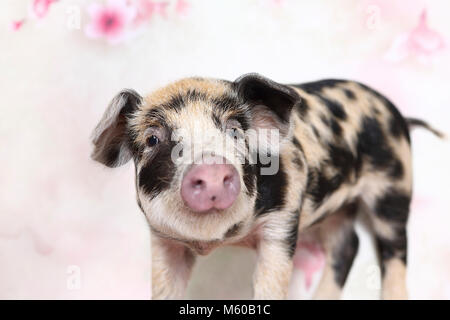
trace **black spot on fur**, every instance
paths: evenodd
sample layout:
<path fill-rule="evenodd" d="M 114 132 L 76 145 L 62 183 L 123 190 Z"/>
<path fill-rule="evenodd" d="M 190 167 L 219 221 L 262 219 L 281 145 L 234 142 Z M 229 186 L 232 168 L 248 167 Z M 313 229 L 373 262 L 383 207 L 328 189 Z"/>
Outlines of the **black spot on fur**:
<path fill-rule="evenodd" d="M 292 161 L 298 170 L 302 170 L 303 168 L 303 162 L 298 154 L 296 154 L 293 159 Z"/>
<path fill-rule="evenodd" d="M 316 127 L 314 126 L 312 126 L 312 128 L 313 132 L 317 139 L 318 138 L 319 140 L 320 136 L 320 135 Z"/>
<path fill-rule="evenodd" d="M 409 143 L 410 141 L 409 129 L 405 120 L 398 110 L 390 101 L 385 98 L 385 103 L 386 105 L 393 115 L 395 119 L 396 124 L 400 129 L 406 138 Z"/>
<path fill-rule="evenodd" d="M 352 152 L 347 148 L 341 147 L 337 145 L 329 143 L 328 147 L 331 163 L 338 171 L 346 180 L 354 169 L 356 160 Z"/>
<path fill-rule="evenodd" d="M 355 170 L 356 159 L 355 157 L 348 148 L 329 143 L 328 146 L 329 158 L 324 160 L 323 166 L 334 167 L 336 172 L 333 176 L 327 177 L 321 168 L 309 168 L 306 193 L 315 203 L 316 207 L 319 207 L 324 199 L 339 188 L 342 184 L 347 182 L 351 183 L 352 174 Z"/>
<path fill-rule="evenodd" d="M 331 128 L 335 136 L 339 136 L 338 137 L 342 135 L 342 128 L 338 122 L 336 120 L 332 119 L 331 122 Z"/>
<path fill-rule="evenodd" d="M 230 120 L 236 120 L 241 126 L 242 130 L 246 131 L 247 130 L 249 129 L 251 125 L 251 121 L 249 115 L 242 111 L 236 111 L 230 116 Z"/>
<path fill-rule="evenodd" d="M 342 128 L 338 122 L 334 119 L 327 119 L 325 115 L 321 115 L 320 118 L 322 122 L 325 126 L 329 128 L 333 131 L 334 135 L 338 137 L 342 135 Z"/>
<path fill-rule="evenodd" d="M 140 160 L 142 156 L 142 154 L 145 148 L 145 146 L 138 143 L 137 144 L 136 137 L 137 135 L 135 131 L 131 130 L 129 130 L 128 139 L 128 144 L 129 148 L 133 155 L 135 160 Z"/>
<path fill-rule="evenodd" d="M 263 166 L 258 162 L 257 169 L 257 197 L 255 205 L 255 211 L 256 215 L 259 215 L 278 210 L 284 206 L 285 202 L 285 198 L 286 188 L 288 187 L 286 174 L 283 165 L 282 159 L 280 156 L 279 161 L 279 169 L 275 175 L 262 175 L 260 170 Z"/>
<path fill-rule="evenodd" d="M 312 199 L 315 203 L 315 207 L 318 208 L 326 197 L 338 189 L 343 182 L 343 177 L 341 174 L 337 174 L 334 176 L 329 178 L 325 176 L 322 170 L 318 170 L 317 168 L 311 168 L 308 172 L 307 184 L 306 189 L 306 196 Z"/>
<path fill-rule="evenodd" d="M 334 277 L 337 284 L 342 288 L 345 283 L 353 262 L 358 250 L 359 244 L 359 240 L 356 232 L 352 229 L 345 237 L 342 242 L 338 245 L 333 253 L 333 262 L 332 267 L 334 271 Z"/>
<path fill-rule="evenodd" d="M 390 128 L 393 135 L 397 137 L 400 131 L 406 138 L 408 142 L 410 142 L 410 138 L 408 126 L 404 118 L 399 111 L 393 104 L 390 100 L 375 90 L 363 84 L 359 83 L 359 85 L 369 92 L 374 96 L 380 100 L 383 104 L 389 110 L 393 117 L 390 124 Z M 392 128 L 394 131 L 392 132 Z"/>
<path fill-rule="evenodd" d="M 353 225 L 345 225 L 337 232 L 341 232 L 342 234 L 334 244 L 331 254 L 332 254 L 332 267 L 334 271 L 334 276 L 336 283 L 342 288 L 344 285 L 359 247 L 359 241 Z M 341 207 L 341 210 L 345 210 L 345 214 L 348 219 L 354 219 L 358 211 L 358 202 L 350 202 Z"/>
<path fill-rule="evenodd" d="M 356 94 L 355 96 L 354 92 L 349 89 L 344 88 L 343 90 L 346 96 L 349 100 L 355 100 L 356 98 Z"/>
<path fill-rule="evenodd" d="M 157 121 L 161 123 L 165 123 L 165 118 L 166 118 L 164 110 L 164 105 L 157 107 L 150 109 L 152 110 L 147 111 L 145 116 L 150 119 L 156 120 Z"/>
<path fill-rule="evenodd" d="M 335 117 L 341 120 L 345 120 L 347 117 L 347 115 L 342 105 L 342 104 L 337 101 L 333 100 L 327 98 L 322 95 L 317 95 L 320 99 Z"/>
<path fill-rule="evenodd" d="M 301 151 L 303 151 L 303 149 L 299 141 L 296 137 L 293 137 L 292 141 L 295 147 L 296 147 Z"/>
<path fill-rule="evenodd" d="M 210 102 L 213 106 L 213 114 L 215 114 L 218 119 L 213 119 L 215 122 L 217 127 L 220 127 L 222 130 L 224 127 L 219 119 L 222 117 L 218 116 L 228 112 L 229 120 L 234 120 L 238 121 L 244 131 L 250 129 L 250 116 L 246 113 L 245 103 L 239 99 L 233 96 L 227 95 L 222 96 L 213 98 Z"/>
<path fill-rule="evenodd" d="M 196 101 L 207 100 L 207 97 L 205 93 L 198 91 L 194 89 L 190 90 L 188 90 L 186 94 L 186 99 L 192 102 L 192 101 Z"/>
<path fill-rule="evenodd" d="M 329 120 L 328 117 L 327 119 L 325 115 L 321 115 L 320 118 L 322 122 L 325 126 L 330 127 L 331 125 Z"/>
<path fill-rule="evenodd" d="M 394 159 L 393 165 L 388 172 L 391 178 L 396 179 L 401 179 L 404 175 L 404 168 L 402 162 L 398 159 Z"/>
<path fill-rule="evenodd" d="M 179 111 L 185 104 L 185 96 L 181 94 L 177 94 L 173 96 L 170 99 L 159 107 L 165 110 Z"/>
<path fill-rule="evenodd" d="M 393 116 L 392 116 L 389 122 L 389 126 L 390 132 L 391 132 L 393 136 L 397 138 L 401 136 L 402 132 L 401 126 L 398 125 L 398 123 L 397 119 Z"/>
<path fill-rule="evenodd" d="M 138 183 L 140 188 L 152 198 L 153 198 L 161 192 L 169 188 L 176 170 L 175 165 L 171 159 L 171 151 L 174 146 L 175 142 L 167 142 L 164 144 L 160 144 L 157 150 L 153 151 L 156 153 L 153 159 L 143 166 L 138 175 Z"/>
<path fill-rule="evenodd" d="M 394 258 L 399 258 L 406 266 L 407 262 L 407 237 L 406 228 L 403 226 L 395 229 L 395 233 L 394 238 L 390 239 L 385 238 L 379 235 L 376 236 L 376 243 L 381 266 L 382 275 L 386 274 L 385 273 L 385 266 L 388 261 Z"/>
<path fill-rule="evenodd" d="M 247 190 L 247 195 L 252 196 L 254 195 L 256 187 L 256 166 L 250 164 L 246 161 L 243 165 L 243 180 Z"/>
<path fill-rule="evenodd" d="M 392 179 L 401 179 L 404 174 L 404 168 L 400 160 L 396 156 L 394 152 L 389 145 L 385 137 L 380 124 L 377 119 L 369 117 L 362 118 L 361 126 L 361 130 L 358 135 L 357 145 L 358 159 L 356 166 L 360 169 L 365 157 L 375 169 L 384 170 Z"/>
<path fill-rule="evenodd" d="M 307 114 L 310 108 L 310 107 L 306 99 L 303 98 L 300 103 L 296 104 L 296 109 L 300 117 L 301 118 L 303 119 Z"/>
<path fill-rule="evenodd" d="M 363 117 L 361 124 L 361 130 L 358 135 L 357 149 L 360 156 L 367 156 L 374 167 L 378 169 L 384 169 L 394 162 L 394 154 L 387 143 L 380 124 L 377 119 L 369 117 Z"/>
<path fill-rule="evenodd" d="M 333 114 L 337 118 L 342 120 L 346 119 L 346 115 L 347 116 L 343 107 L 340 103 L 334 100 L 329 99 L 322 94 L 323 88 L 334 88 L 341 84 L 346 83 L 346 80 L 332 79 L 328 79 L 324 80 L 296 85 L 292 85 L 301 89 L 310 94 L 316 95 L 326 106 Z M 350 95 L 354 94 L 346 88 L 345 90 L 350 92 Z"/>
<path fill-rule="evenodd" d="M 410 195 L 402 191 L 391 188 L 377 201 L 375 211 L 378 217 L 390 221 L 406 224 L 408 217 L 411 198 Z"/>
<path fill-rule="evenodd" d="M 296 213 L 292 213 L 293 217 L 291 222 L 291 226 L 286 239 L 286 243 L 288 252 L 290 258 L 292 258 L 295 253 L 296 248 L 297 244 L 298 236 L 299 214 L 299 212 L 294 212 Z"/>
<path fill-rule="evenodd" d="M 345 83 L 346 81 L 347 80 L 331 79 L 324 79 L 326 80 L 322 80 L 303 84 L 295 85 L 294 86 L 299 88 L 311 94 L 319 93 L 325 88 L 333 88 L 337 86 L 339 84 Z"/>
<path fill-rule="evenodd" d="M 191 89 L 184 93 L 179 93 L 175 94 L 166 102 L 152 109 L 152 110 L 156 109 L 176 111 L 180 111 L 186 104 L 198 101 L 204 101 L 208 103 L 211 103 L 221 110 L 226 110 L 236 108 L 242 104 L 239 100 L 230 96 L 222 96 L 218 98 L 214 98 L 210 100 L 207 95 L 203 92 L 193 89 Z"/>
<path fill-rule="evenodd" d="M 238 99 L 238 98 L 228 95 L 221 95 L 223 96 L 213 98 L 211 101 L 214 106 L 222 111 L 234 110 L 243 105 L 243 102 Z"/>
<path fill-rule="evenodd" d="M 234 224 L 230 229 L 229 228 L 225 234 L 224 238 L 228 238 L 233 237 L 237 235 L 241 229 L 243 225 L 243 223 L 242 222 Z"/>

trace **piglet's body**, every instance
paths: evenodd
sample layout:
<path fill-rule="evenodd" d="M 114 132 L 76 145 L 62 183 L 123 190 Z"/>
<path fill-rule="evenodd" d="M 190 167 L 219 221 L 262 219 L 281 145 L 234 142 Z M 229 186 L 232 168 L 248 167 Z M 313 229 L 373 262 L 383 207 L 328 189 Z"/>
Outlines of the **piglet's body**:
<path fill-rule="evenodd" d="M 281 299 L 286 297 L 297 240 L 302 237 L 315 239 L 325 251 L 325 270 L 315 298 L 338 298 L 358 249 L 358 239 L 354 229 L 355 216 L 359 212 L 366 214 L 371 222 L 382 269 L 383 298 L 407 298 L 405 285 L 407 241 L 406 228 L 412 191 L 412 176 L 409 125 L 429 126 L 420 120 L 406 120 L 390 101 L 377 92 L 357 82 L 342 80 L 326 80 L 298 85 L 283 85 L 256 74 L 250 74 L 233 81 L 199 78 L 184 79 L 143 97 L 132 90 L 124 90 L 114 98 L 94 132 L 94 159 L 110 167 L 118 166 L 133 159 L 136 169 L 137 201 L 152 229 L 153 259 L 152 263 L 153 297 L 159 299 L 182 298 L 196 255 L 204 255 L 221 245 L 243 245 L 257 250 L 258 258 L 254 279 L 254 298 Z"/>

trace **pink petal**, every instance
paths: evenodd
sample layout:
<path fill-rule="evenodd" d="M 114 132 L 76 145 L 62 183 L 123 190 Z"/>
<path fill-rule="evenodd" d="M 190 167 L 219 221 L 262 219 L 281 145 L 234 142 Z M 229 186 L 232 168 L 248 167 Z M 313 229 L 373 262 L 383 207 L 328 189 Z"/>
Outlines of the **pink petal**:
<path fill-rule="evenodd" d="M 155 3 L 155 12 L 159 13 L 162 16 L 166 18 L 167 16 L 167 11 L 166 11 L 169 4 L 168 2 L 157 2 L 159 3 Z"/>
<path fill-rule="evenodd" d="M 131 21 L 135 17 L 137 13 L 137 9 L 135 5 L 128 5 L 128 2 L 125 0 L 108 0 L 106 8 L 108 9 L 127 21 Z"/>
<path fill-rule="evenodd" d="M 415 29 L 414 28 L 410 34 L 409 45 L 412 52 L 416 54 L 431 54 L 440 50 L 444 48 L 444 42 L 443 38 L 439 33 L 435 31 L 430 29 L 427 24 L 427 13 L 424 9 L 419 19 L 419 22 Z"/>
<path fill-rule="evenodd" d="M 190 5 L 187 1 L 183 0 L 178 0 L 175 7 L 175 10 L 177 14 L 184 15 L 186 14 L 190 7 Z"/>
<path fill-rule="evenodd" d="M 150 18 L 153 14 L 155 10 L 155 5 L 153 1 L 147 0 L 140 0 L 137 7 L 138 9 L 138 16 L 140 20 L 145 20 Z"/>
<path fill-rule="evenodd" d="M 169 4 L 169 2 L 157 2 L 150 0 L 139 0 L 137 7 L 137 12 L 136 16 L 135 23 L 138 24 L 150 19 L 153 15 L 157 13 L 164 17 L 167 17 L 167 8 Z"/>
<path fill-rule="evenodd" d="M 18 31 L 23 25 L 25 21 L 25 19 L 21 19 L 21 20 L 12 21 L 9 26 L 10 30 L 14 31 Z"/>
<path fill-rule="evenodd" d="M 57 0 L 33 0 L 33 2 L 31 6 L 31 14 L 35 17 L 39 19 L 40 19 L 46 16 L 50 8 L 50 7 L 53 3 L 59 1 Z"/>
<path fill-rule="evenodd" d="M 110 0 L 104 5 L 94 4 L 90 5 L 87 9 L 91 18 L 90 23 L 86 26 L 85 31 L 86 36 L 90 38 L 104 38 L 111 44 L 115 44 L 121 42 L 126 38 L 127 30 L 130 26 L 130 23 L 135 19 L 137 12 L 136 7 L 128 5 L 128 3 L 124 0 Z"/>
<path fill-rule="evenodd" d="M 408 33 L 402 34 L 395 38 L 391 46 L 385 55 L 386 59 L 394 62 L 398 62 L 410 56 L 414 57 L 421 62 L 428 65 L 431 61 L 430 56 L 445 48 L 445 42 L 443 37 L 437 32 L 429 28 L 427 22 L 427 14 L 426 10 L 423 10 L 419 19 L 419 21 L 416 27 Z"/>

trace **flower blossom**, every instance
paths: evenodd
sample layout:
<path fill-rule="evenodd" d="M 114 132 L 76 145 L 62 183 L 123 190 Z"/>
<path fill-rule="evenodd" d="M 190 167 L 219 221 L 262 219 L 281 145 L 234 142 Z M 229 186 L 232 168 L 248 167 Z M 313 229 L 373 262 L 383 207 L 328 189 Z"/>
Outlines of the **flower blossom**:
<path fill-rule="evenodd" d="M 30 12 L 31 16 L 32 16 L 39 19 L 44 18 L 47 14 L 52 4 L 58 1 L 59 0 L 33 0 L 33 1 L 30 8 Z"/>
<path fill-rule="evenodd" d="M 431 56 L 445 48 L 445 43 L 443 37 L 437 32 L 429 28 L 427 21 L 427 14 L 426 10 L 423 10 L 420 17 L 418 24 L 414 29 L 407 33 L 403 33 L 395 38 L 391 46 L 385 55 L 385 59 L 395 62 L 403 60 L 411 56 L 418 58 L 421 62 L 427 62 Z"/>
<path fill-rule="evenodd" d="M 128 28 L 131 24 L 136 16 L 137 12 L 136 7 L 127 4 L 127 0 L 109 0 L 104 6 L 96 3 L 90 5 L 87 10 L 91 19 L 89 24 L 85 27 L 85 32 L 88 37 L 95 39 L 100 38 L 104 38 L 111 44 L 116 44 L 125 40 L 130 33 Z"/>

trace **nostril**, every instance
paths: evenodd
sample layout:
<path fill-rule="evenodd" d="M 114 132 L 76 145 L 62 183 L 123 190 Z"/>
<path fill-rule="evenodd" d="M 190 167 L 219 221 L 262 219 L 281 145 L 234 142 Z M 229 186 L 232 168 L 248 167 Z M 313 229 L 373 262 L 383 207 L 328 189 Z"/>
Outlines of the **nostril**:
<path fill-rule="evenodd" d="M 226 186 L 230 184 L 232 180 L 232 176 L 230 175 L 226 175 L 223 180 L 223 184 Z"/>
<path fill-rule="evenodd" d="M 216 200 L 216 196 L 215 195 L 211 197 L 211 200 L 214 201 Z"/>
<path fill-rule="evenodd" d="M 192 184 L 194 188 L 195 188 L 199 189 L 204 187 L 205 183 L 203 180 L 199 179 L 195 180 L 194 180 Z"/>

